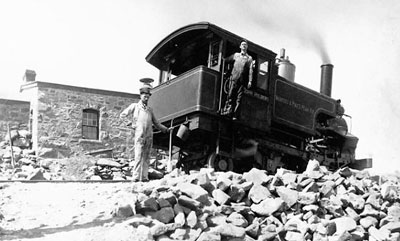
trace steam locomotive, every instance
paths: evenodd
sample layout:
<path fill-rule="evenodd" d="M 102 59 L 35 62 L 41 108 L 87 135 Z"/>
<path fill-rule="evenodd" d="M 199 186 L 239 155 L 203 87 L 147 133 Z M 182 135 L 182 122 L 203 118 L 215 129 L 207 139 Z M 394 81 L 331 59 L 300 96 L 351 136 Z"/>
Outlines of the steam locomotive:
<path fill-rule="evenodd" d="M 350 133 L 344 115 L 344 109 L 340 101 L 330 97 L 331 92 L 333 64 L 325 64 L 321 66 L 321 88 L 319 93 L 293 81 L 295 66 L 286 58 L 284 49 L 278 54 L 248 40 L 248 53 L 255 61 L 252 86 L 245 89 L 241 102 L 241 109 L 237 121 L 220 114 L 227 97 L 227 87 L 230 67 L 223 59 L 238 51 L 240 42 L 244 38 L 206 21 L 185 26 L 171 33 L 155 46 L 147 56 L 145 60 L 160 71 L 158 85 L 153 89 L 149 104 L 160 121 L 167 126 L 176 127 L 170 136 L 159 133 L 154 134 L 154 147 L 170 151 L 178 160 L 177 166 L 187 171 L 205 166 L 212 167 L 219 171 L 231 171 L 242 172 L 255 167 L 273 173 L 281 167 L 302 172 L 310 159 L 315 159 L 332 170 L 345 166 L 360 169 L 372 166 L 372 159 L 356 160 L 355 154 L 358 138 Z"/>

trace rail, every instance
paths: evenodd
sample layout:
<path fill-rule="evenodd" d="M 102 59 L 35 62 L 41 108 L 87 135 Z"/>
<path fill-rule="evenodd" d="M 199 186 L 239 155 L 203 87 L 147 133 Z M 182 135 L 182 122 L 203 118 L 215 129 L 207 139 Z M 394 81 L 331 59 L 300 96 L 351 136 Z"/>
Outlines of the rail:
<path fill-rule="evenodd" d="M 132 182 L 132 180 L 0 180 L 0 183 L 127 183 Z"/>

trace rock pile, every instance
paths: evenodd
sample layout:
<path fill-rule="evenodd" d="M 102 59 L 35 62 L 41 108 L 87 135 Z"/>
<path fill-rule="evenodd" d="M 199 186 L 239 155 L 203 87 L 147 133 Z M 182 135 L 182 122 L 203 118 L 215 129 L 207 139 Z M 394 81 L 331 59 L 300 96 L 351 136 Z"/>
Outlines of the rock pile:
<path fill-rule="evenodd" d="M 87 179 L 96 180 L 130 180 L 132 175 L 130 170 L 129 163 L 128 159 L 121 158 L 117 159 L 101 158 L 96 161 L 95 165 L 89 168 L 87 172 Z M 150 166 L 157 166 L 157 170 L 149 166 L 149 179 L 159 179 L 163 177 L 165 169 L 165 165 L 161 166 L 157 164 L 155 159 L 150 159 Z M 160 160 L 165 162 L 167 160 Z"/>
<path fill-rule="evenodd" d="M 57 180 L 55 181 L 64 180 L 130 180 L 131 174 L 129 164 L 129 160 L 121 158 L 117 159 L 113 158 L 98 158 L 87 155 L 83 156 L 60 159 L 46 158 L 37 157 L 32 149 L 22 149 L 13 145 L 12 152 L 10 146 L 6 146 L 0 149 L 0 180 Z M 149 169 L 149 179 L 158 179 L 162 178 L 165 171 L 165 164 L 166 160 L 158 160 L 156 164 L 155 159 L 151 159 L 151 165 L 155 167 Z M 14 161 L 14 165 L 12 165 L 11 155 L 13 155 Z M 157 164 L 157 170 L 155 169 Z"/>
<path fill-rule="evenodd" d="M 35 153 L 31 148 L 31 135 L 28 131 L 22 130 L 11 130 L 10 135 L 12 142 L 12 147 L 10 144 L 10 138 L 6 138 L 6 140 L 0 143 L 0 180 L 94 180 L 131 180 L 131 174 L 129 164 L 130 160 L 123 158 L 104 157 L 92 156 L 92 154 L 59 159 L 60 158 L 53 158 L 55 154 L 54 148 L 40 148 L 39 153 Z M 166 168 L 166 159 L 156 161 L 154 157 L 150 162 L 154 167 L 149 169 L 149 179 L 158 179 L 162 178 Z"/>
<path fill-rule="evenodd" d="M 5 141 L 0 144 L 0 146 L 6 145 L 7 143 L 9 144 L 11 139 L 12 145 L 12 146 L 19 147 L 23 149 L 26 148 L 31 148 L 32 144 L 31 137 L 32 139 L 32 134 L 28 131 L 23 129 L 19 130 L 18 129 L 17 127 L 13 127 L 13 128 L 5 138 Z"/>
<path fill-rule="evenodd" d="M 144 184 L 136 183 L 133 188 L 136 199 L 130 202 L 122 201 L 115 207 L 114 216 L 124 219 L 125 224 L 135 230 L 137 240 L 197 240 L 201 241 L 238 240 L 343 240 L 400 240 L 400 198 L 399 179 L 395 178 L 381 180 L 376 176 L 370 176 L 368 172 L 344 168 L 332 173 L 311 160 L 306 171 L 300 175 L 281 168 L 275 175 L 268 175 L 262 170 L 254 169 L 242 174 L 230 172 L 218 173 L 211 169 L 202 169 L 189 175 L 178 175 L 176 171 L 160 180 Z"/>
<path fill-rule="evenodd" d="M 11 147 L 5 143 L 0 144 L 0 180 L 23 179 L 30 177 L 31 175 L 34 176 L 33 172 L 37 171 L 36 167 L 40 165 L 37 161 L 33 151 L 30 149 L 23 148 L 16 146 Z"/>
<path fill-rule="evenodd" d="M 88 176 L 92 180 L 125 180 L 127 175 L 129 175 L 129 164 L 127 160 L 121 159 L 116 160 L 104 158 L 100 158 L 102 159 L 97 160 L 95 165 L 91 167 L 90 168 L 91 174 L 89 171 Z"/>
<path fill-rule="evenodd" d="M 19 130 L 14 127 L 5 138 L 5 141 L 0 142 L 0 180 L 18 180 L 22 179 L 35 180 L 41 180 L 50 179 L 52 175 L 48 174 L 49 166 L 49 162 L 45 160 L 39 161 L 35 154 L 35 151 L 31 149 L 32 145 L 32 140 L 31 142 L 32 134 L 26 130 Z"/>

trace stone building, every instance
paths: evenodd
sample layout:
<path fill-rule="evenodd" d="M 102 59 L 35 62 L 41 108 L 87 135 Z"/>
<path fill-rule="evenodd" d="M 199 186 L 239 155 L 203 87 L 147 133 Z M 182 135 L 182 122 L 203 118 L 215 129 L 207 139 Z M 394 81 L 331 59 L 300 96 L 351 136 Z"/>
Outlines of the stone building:
<path fill-rule="evenodd" d="M 32 134 L 33 149 L 43 156 L 54 158 L 61 158 L 98 151 L 109 151 L 116 155 L 128 154 L 127 150 L 128 146 L 132 144 L 131 139 L 132 139 L 131 132 L 119 117 L 120 112 L 131 103 L 139 101 L 139 95 L 127 93 L 80 87 L 44 82 L 35 80 L 36 72 L 27 70 L 24 78 L 25 82 L 21 86 L 20 91 L 29 96 L 30 102 L 30 109 L 26 108 L 29 114 L 29 128 Z"/>
<path fill-rule="evenodd" d="M 0 99 L 0 141 L 5 140 L 9 129 L 29 130 L 29 118 L 30 102 L 17 100 Z"/>

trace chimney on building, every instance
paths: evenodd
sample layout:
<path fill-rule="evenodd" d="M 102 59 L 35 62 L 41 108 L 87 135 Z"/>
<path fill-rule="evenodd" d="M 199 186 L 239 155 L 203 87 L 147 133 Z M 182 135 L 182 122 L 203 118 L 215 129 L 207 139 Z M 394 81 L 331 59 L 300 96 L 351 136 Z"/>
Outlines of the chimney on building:
<path fill-rule="evenodd" d="M 34 70 L 27 70 L 26 69 L 25 74 L 23 78 L 23 80 L 27 82 L 31 82 L 35 81 L 36 73 Z"/>

